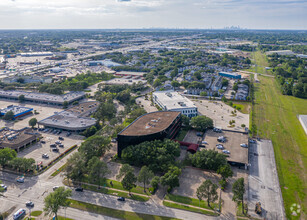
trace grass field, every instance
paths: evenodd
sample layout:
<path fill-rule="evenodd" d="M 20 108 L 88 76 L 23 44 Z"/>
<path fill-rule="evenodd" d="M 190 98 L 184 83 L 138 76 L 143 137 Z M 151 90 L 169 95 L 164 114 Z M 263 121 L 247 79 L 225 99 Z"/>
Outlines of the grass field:
<path fill-rule="evenodd" d="M 256 66 L 252 67 L 246 71 L 248 71 L 255 72 L 263 74 L 271 74 L 271 71 L 269 70 L 267 70 L 264 68 L 269 66 L 267 58 L 262 52 L 258 50 L 252 53 L 251 54 L 251 59 Z"/>
<path fill-rule="evenodd" d="M 211 207 L 208 206 L 206 201 L 201 201 L 200 203 L 198 199 L 183 196 L 171 194 L 167 194 L 165 197 L 166 200 L 174 201 L 175 202 L 182 203 L 195 206 L 199 206 L 203 208 L 210 209 L 218 208 L 218 204 L 216 203 L 211 204 Z"/>
<path fill-rule="evenodd" d="M 42 213 L 42 211 L 32 211 L 31 214 L 31 216 L 37 217 L 41 215 Z"/>
<path fill-rule="evenodd" d="M 181 128 L 177 135 L 176 135 L 175 139 L 179 141 L 183 141 L 183 140 L 188 132 L 190 130 L 186 128 Z"/>
<path fill-rule="evenodd" d="M 54 177 L 57 175 L 62 171 L 64 171 L 62 170 L 66 167 L 66 163 L 57 170 L 50 175 Z"/>
<path fill-rule="evenodd" d="M 279 86 L 275 79 L 267 77 L 260 77 L 261 83 L 256 85 L 256 91 L 255 116 L 254 121 L 257 126 L 259 136 L 266 138 L 271 139 L 274 147 L 275 156 L 280 184 L 283 196 L 287 217 L 293 219 L 298 219 L 291 215 L 290 206 L 295 203 L 299 204 L 303 207 L 303 211 L 306 215 L 307 201 L 306 199 L 307 187 L 307 140 L 306 135 L 297 117 L 298 114 L 307 114 L 307 100 L 297 98 L 290 96 L 285 96 L 281 94 Z M 304 220 L 306 216 L 304 213 Z"/>
<path fill-rule="evenodd" d="M 220 215 L 212 211 L 209 211 L 205 210 L 192 207 L 191 207 L 184 205 L 177 204 L 165 201 L 163 201 L 163 205 L 168 207 L 180 209 L 189 211 L 198 213 L 212 216 L 218 216 Z"/>
<path fill-rule="evenodd" d="M 119 210 L 100 206 L 69 199 L 70 203 L 70 207 L 86 211 L 91 212 L 102 215 L 120 219 L 135 220 L 140 220 L 144 219 L 153 220 L 171 220 L 176 218 L 174 218 L 164 217 L 160 216 L 144 214 Z"/>

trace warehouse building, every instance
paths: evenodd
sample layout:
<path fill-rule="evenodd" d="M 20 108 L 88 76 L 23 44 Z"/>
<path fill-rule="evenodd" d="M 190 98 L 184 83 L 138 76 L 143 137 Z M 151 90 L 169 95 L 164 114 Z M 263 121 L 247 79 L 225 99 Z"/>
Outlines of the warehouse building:
<path fill-rule="evenodd" d="M 38 122 L 38 126 L 43 126 L 46 128 L 58 129 L 61 130 L 73 132 L 81 132 L 95 125 L 97 121 L 97 120 L 93 118 L 91 118 L 87 117 L 91 115 L 98 109 L 99 103 L 100 102 L 94 101 L 89 101 L 91 102 L 87 102 L 81 103 L 68 109 L 64 111 L 59 112 Z"/>
<path fill-rule="evenodd" d="M 7 113 L 7 112 L 12 111 L 14 115 L 14 119 L 16 119 L 24 116 L 30 114 L 32 114 L 33 108 L 31 108 L 20 106 L 11 105 L 9 106 L 5 107 L 7 108 L 0 109 L 0 115 L 3 116 Z"/>
<path fill-rule="evenodd" d="M 32 129 L 28 128 L 24 128 L 20 130 L 15 130 L 5 127 L 0 130 L 0 149 L 9 148 L 10 148 L 19 152 L 21 148 L 22 149 L 34 143 L 41 138 L 40 134 L 36 132 L 33 132 Z"/>
<path fill-rule="evenodd" d="M 25 98 L 25 101 L 43 104 L 54 105 L 60 106 L 64 104 L 65 100 L 69 104 L 73 103 L 74 101 L 78 101 L 84 99 L 86 94 L 82 91 L 75 92 L 71 92 L 61 95 L 56 95 L 45 93 L 41 93 L 22 91 L 12 90 L 8 91 L 0 90 L 0 98 L 6 98 L 4 99 L 14 100 L 18 101 L 18 97 L 23 94 Z"/>
<path fill-rule="evenodd" d="M 132 145 L 136 145 L 146 141 L 158 140 L 162 140 L 166 138 L 173 139 L 178 132 L 181 126 L 181 121 L 180 112 L 164 111 L 160 111 L 158 112 L 154 112 L 143 115 L 138 118 L 132 123 L 118 134 L 117 138 L 118 144 L 118 156 L 121 158 L 122 150 L 128 146 Z"/>
<path fill-rule="evenodd" d="M 229 72 L 219 72 L 219 75 L 225 77 L 233 79 L 241 79 L 241 75 L 237 73 Z"/>
<path fill-rule="evenodd" d="M 190 118 L 194 117 L 198 115 L 198 111 L 197 108 L 193 102 L 188 99 L 188 98 L 184 97 L 177 92 L 173 91 L 157 91 L 152 94 L 153 102 L 159 106 L 162 110 L 167 111 L 175 111 L 180 112 Z"/>

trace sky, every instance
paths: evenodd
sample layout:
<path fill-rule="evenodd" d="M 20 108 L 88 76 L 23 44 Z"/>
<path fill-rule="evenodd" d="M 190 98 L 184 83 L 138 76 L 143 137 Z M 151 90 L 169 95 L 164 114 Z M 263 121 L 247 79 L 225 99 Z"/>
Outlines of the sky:
<path fill-rule="evenodd" d="M 240 26 L 241 28 L 256 29 L 307 29 L 307 0 L 0 0 L 0 29 L 109 29 L 120 28 L 124 29 L 137 28 L 186 28 L 191 29 L 198 28 L 202 29 L 215 28 L 223 28 L 229 26 Z"/>

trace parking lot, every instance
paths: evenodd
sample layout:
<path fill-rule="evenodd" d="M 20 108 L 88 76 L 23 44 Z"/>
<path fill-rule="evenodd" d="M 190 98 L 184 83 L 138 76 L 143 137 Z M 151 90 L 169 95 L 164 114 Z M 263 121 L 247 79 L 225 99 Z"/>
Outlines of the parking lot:
<path fill-rule="evenodd" d="M 192 100 L 197 107 L 200 114 L 209 117 L 213 120 L 214 124 L 215 127 L 219 127 L 225 129 L 240 131 L 244 131 L 244 128 L 240 127 L 243 123 L 248 129 L 249 125 L 249 116 L 248 114 L 244 114 L 238 111 L 234 114 L 230 113 L 235 109 L 231 107 L 220 101 L 197 100 Z M 231 121 L 232 120 L 236 121 L 235 122 L 234 127 L 229 127 L 229 121 Z"/>
<path fill-rule="evenodd" d="M 2 120 L 0 120 L 0 127 L 6 127 L 4 126 L 14 129 L 21 129 L 25 127 L 29 127 L 28 121 L 32 118 L 36 118 L 38 121 L 48 117 L 52 115 L 56 112 L 59 112 L 64 110 L 60 107 L 50 106 L 42 104 L 38 104 L 34 105 L 30 103 L 19 103 L 15 101 L 9 101 L 1 99 L 0 102 L 0 109 L 5 108 L 10 105 L 24 106 L 25 107 L 33 108 L 33 114 L 27 115 L 17 120 L 10 122 Z M 40 114 L 34 114 L 34 110 L 35 110 Z"/>
<path fill-rule="evenodd" d="M 254 210 L 257 202 L 261 202 L 262 212 L 261 217 L 265 219 L 286 219 L 283 204 L 281 192 L 278 177 L 275 160 L 273 146 L 271 140 L 260 140 L 255 144 L 251 144 L 250 149 L 249 158 L 250 156 L 250 164 L 248 182 L 249 182 L 248 197 L 248 206 L 249 210 Z M 252 217 L 256 217 L 259 218 L 260 216 L 251 211 L 250 213 Z"/>
<path fill-rule="evenodd" d="M 241 147 L 240 144 L 244 144 L 242 143 L 248 144 L 248 135 L 246 134 L 234 132 L 227 131 L 223 131 L 220 133 L 214 132 L 213 130 L 209 130 L 205 133 L 203 140 L 207 142 L 208 143 L 203 145 L 208 149 L 216 150 L 222 153 L 222 149 L 217 149 L 216 145 L 218 144 L 222 144 L 225 150 L 231 151 L 230 152 L 229 157 L 227 157 L 228 161 L 245 164 L 248 164 L 248 148 Z M 219 136 L 223 136 L 226 138 L 226 142 L 222 143 L 223 142 L 218 142 L 217 139 Z"/>
<path fill-rule="evenodd" d="M 61 134 L 57 135 L 53 134 L 49 132 L 39 132 L 41 133 L 43 137 L 41 141 L 23 150 L 18 153 L 18 157 L 32 158 L 35 159 L 36 163 L 44 162 L 43 163 L 44 166 L 54 159 L 60 154 L 72 146 L 76 144 L 78 145 L 82 143 L 83 136 L 77 135 L 78 134 L 73 134 L 68 137 L 66 137 L 67 132 L 62 132 Z M 60 140 L 64 146 L 65 147 L 56 147 L 60 150 L 58 152 L 54 152 L 50 146 L 50 144 L 54 144 L 56 142 L 54 141 L 59 141 L 60 136 L 64 138 L 64 140 Z M 42 154 L 46 154 L 50 157 L 48 158 L 42 158 Z M 42 141 L 46 141 L 43 144 Z"/>

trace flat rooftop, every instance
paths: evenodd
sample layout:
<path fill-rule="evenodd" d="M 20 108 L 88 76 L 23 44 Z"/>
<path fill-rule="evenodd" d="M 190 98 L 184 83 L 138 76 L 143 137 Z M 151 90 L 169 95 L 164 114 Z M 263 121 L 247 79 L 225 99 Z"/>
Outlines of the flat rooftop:
<path fill-rule="evenodd" d="M 52 127 L 56 127 L 62 129 L 81 130 L 85 129 L 92 126 L 96 124 L 96 119 L 92 118 L 88 118 L 78 117 L 73 113 L 67 111 L 63 111 L 55 114 L 49 117 L 38 122 L 41 125 Z"/>
<path fill-rule="evenodd" d="M 63 95 L 56 95 L 45 93 L 40 93 L 23 91 L 13 90 L 6 91 L 2 90 L 0 90 L 0 97 L 12 98 L 19 99 L 17 98 L 21 95 L 24 95 L 26 100 L 39 101 L 44 101 L 44 102 L 48 101 L 56 103 L 62 103 L 65 101 L 72 101 L 79 98 L 83 97 L 86 94 L 82 91 L 72 92 L 67 93 Z"/>
<path fill-rule="evenodd" d="M 208 144 L 205 144 L 206 148 L 206 149 L 210 149 L 218 151 L 220 153 L 222 153 L 222 150 L 217 149 L 216 144 L 221 144 L 224 146 L 225 150 L 229 150 L 230 152 L 229 157 L 227 157 L 227 160 L 231 162 L 235 162 L 244 164 L 248 164 L 248 148 L 244 148 L 239 145 L 244 143 L 248 145 L 248 135 L 246 134 L 234 132 L 226 131 L 222 131 L 222 133 L 217 133 L 212 130 L 208 130 L 205 132 L 205 136 L 204 140 L 208 142 Z M 219 136 L 223 136 L 227 139 L 225 143 L 218 142 L 217 139 Z"/>
<path fill-rule="evenodd" d="M 225 74 L 234 76 L 238 76 L 241 75 L 235 72 L 219 72 L 219 74 Z"/>
<path fill-rule="evenodd" d="M 118 71 L 120 72 L 116 72 L 115 75 L 126 75 L 129 76 L 127 75 L 138 76 L 142 76 L 146 73 L 144 72 L 137 72 L 123 71 Z"/>
<path fill-rule="evenodd" d="M 34 133 L 31 128 L 26 128 L 19 130 L 14 130 L 6 127 L 0 130 L 0 148 L 3 148 L 8 147 L 12 149 L 17 149 L 35 140 L 39 137 L 42 136 L 38 133 Z"/>
<path fill-rule="evenodd" d="M 3 114 L 3 115 L 10 111 L 11 111 L 15 114 L 13 115 L 18 115 L 23 113 L 26 112 L 34 110 L 32 109 L 34 108 L 30 108 L 21 106 L 9 105 L 11 106 L 7 106 L 7 108 L 0 109 L 1 114 Z"/>
<path fill-rule="evenodd" d="M 195 104 L 192 101 L 185 97 L 181 95 L 177 92 L 171 91 L 156 91 L 158 92 L 154 92 L 153 95 L 156 96 L 159 102 L 166 107 L 166 110 L 182 109 L 187 108 L 196 108 Z"/>
<path fill-rule="evenodd" d="M 79 103 L 79 104 L 68 109 L 66 111 L 76 115 L 77 116 L 85 114 L 88 112 L 94 111 L 98 108 L 99 104 L 99 102 L 97 101 L 88 101 L 90 102 L 85 102 Z"/>
<path fill-rule="evenodd" d="M 180 114 L 180 112 L 164 111 L 160 111 L 158 112 L 154 112 L 146 114 L 142 116 L 141 116 L 137 119 L 131 124 L 119 133 L 119 135 L 126 136 L 140 136 L 152 134 L 162 131 L 168 128 L 172 123 Z"/>

